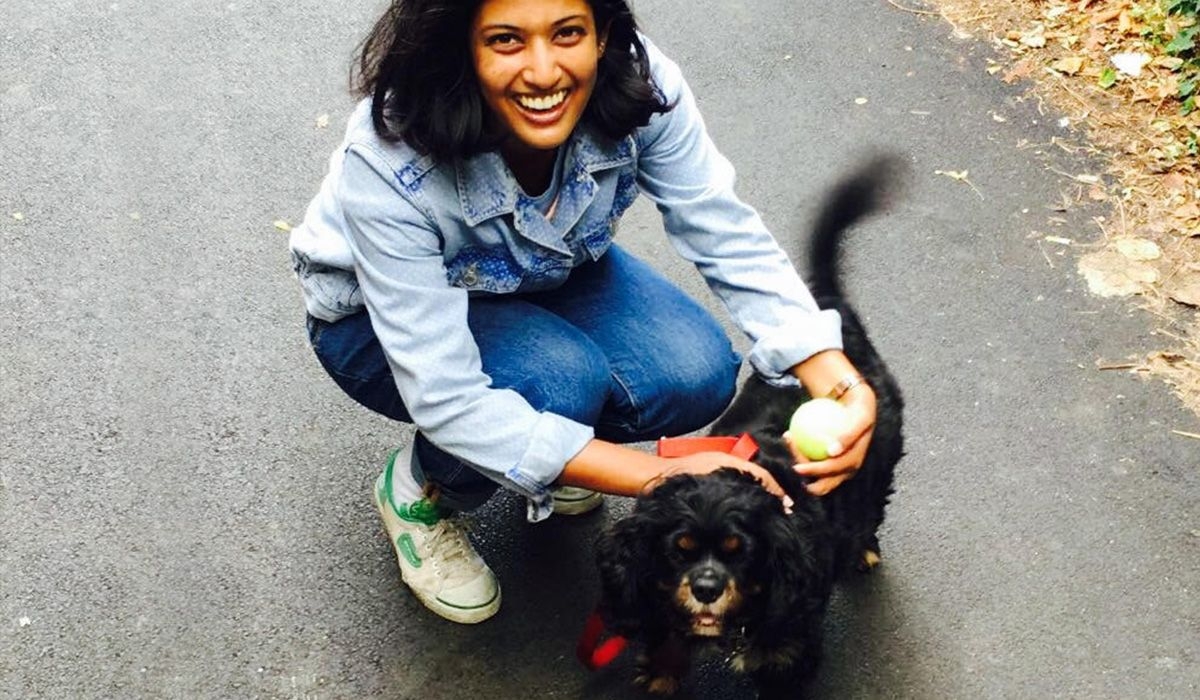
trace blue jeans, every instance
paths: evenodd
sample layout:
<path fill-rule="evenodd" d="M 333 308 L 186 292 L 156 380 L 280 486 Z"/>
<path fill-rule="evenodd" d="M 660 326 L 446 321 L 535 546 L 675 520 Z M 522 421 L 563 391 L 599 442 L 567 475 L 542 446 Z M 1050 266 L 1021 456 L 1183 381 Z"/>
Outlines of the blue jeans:
<path fill-rule="evenodd" d="M 576 268 L 561 287 L 546 292 L 473 297 L 469 302 L 468 324 L 481 354 L 482 367 L 494 387 L 514 390 L 539 411 L 548 411 L 594 427 L 598 438 L 622 444 L 695 431 L 714 420 L 732 400 L 741 359 L 717 322 L 697 303 L 639 259 L 614 246 L 598 260 Z M 365 312 L 330 323 L 308 317 L 309 339 L 323 367 L 348 395 L 363 406 L 398 421 L 413 423 L 400 397 L 380 345 Z M 439 487 L 441 504 L 456 510 L 469 510 L 482 504 L 495 492 L 497 484 L 434 445 L 419 432 L 416 437 L 414 475 L 420 483 L 432 482 Z"/>

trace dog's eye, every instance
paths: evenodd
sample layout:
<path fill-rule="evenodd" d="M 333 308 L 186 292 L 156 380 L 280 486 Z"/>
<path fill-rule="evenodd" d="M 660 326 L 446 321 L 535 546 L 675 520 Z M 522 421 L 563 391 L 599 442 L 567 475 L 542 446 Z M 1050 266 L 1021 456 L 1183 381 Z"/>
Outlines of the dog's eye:
<path fill-rule="evenodd" d="M 731 535 L 726 537 L 722 540 L 721 547 L 722 551 L 729 553 L 733 553 L 739 551 L 742 547 L 742 541 L 739 537 Z"/>
<path fill-rule="evenodd" d="M 695 551 L 698 547 L 698 543 L 693 536 L 685 534 L 677 538 L 676 543 L 677 548 L 683 551 L 690 552 Z"/>

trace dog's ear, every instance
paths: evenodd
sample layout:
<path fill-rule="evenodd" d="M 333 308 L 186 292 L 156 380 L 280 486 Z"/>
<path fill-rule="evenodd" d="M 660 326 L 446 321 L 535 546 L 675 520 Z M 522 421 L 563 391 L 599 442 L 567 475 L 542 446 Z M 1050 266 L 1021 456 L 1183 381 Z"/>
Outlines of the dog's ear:
<path fill-rule="evenodd" d="M 602 595 L 600 610 L 612 630 L 628 635 L 636 633 L 653 610 L 654 573 L 656 557 L 654 551 L 659 545 L 657 521 L 645 509 L 638 508 L 629 516 L 614 523 L 599 536 L 596 545 L 596 557 L 601 579 Z"/>
<path fill-rule="evenodd" d="M 832 583 L 830 572 L 828 536 L 815 522 L 805 524 L 781 515 L 765 519 L 766 541 L 771 549 L 767 562 L 770 572 L 769 580 L 767 624 L 780 623 L 785 627 L 794 623 L 799 612 L 803 611 L 805 617 L 812 617 L 812 613 L 823 613 L 817 609 L 823 606 L 828 598 Z M 803 514 L 796 515 L 803 519 Z"/>

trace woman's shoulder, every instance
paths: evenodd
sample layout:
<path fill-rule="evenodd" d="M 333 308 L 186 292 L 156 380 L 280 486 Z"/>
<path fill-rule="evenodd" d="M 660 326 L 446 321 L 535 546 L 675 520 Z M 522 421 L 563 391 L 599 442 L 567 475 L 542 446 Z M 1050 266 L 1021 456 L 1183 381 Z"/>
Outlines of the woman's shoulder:
<path fill-rule="evenodd" d="M 372 117 L 372 102 L 370 98 L 365 98 L 358 103 L 349 117 L 342 147 L 344 151 L 355 151 L 372 160 L 389 171 L 396 174 L 403 180 L 410 178 L 420 178 L 438 166 L 437 161 L 429 155 L 419 152 L 406 142 L 389 140 L 380 137 L 375 128 Z"/>
<path fill-rule="evenodd" d="M 682 71 L 678 64 L 664 53 L 662 49 L 647 36 L 639 32 L 638 37 L 645 49 L 652 77 L 656 86 L 670 102 L 678 96 L 684 82 Z"/>

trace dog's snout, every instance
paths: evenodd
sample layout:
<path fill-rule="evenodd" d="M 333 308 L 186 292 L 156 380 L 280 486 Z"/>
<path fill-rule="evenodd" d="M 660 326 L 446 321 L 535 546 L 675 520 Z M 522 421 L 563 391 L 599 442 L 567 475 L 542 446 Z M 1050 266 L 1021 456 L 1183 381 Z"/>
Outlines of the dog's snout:
<path fill-rule="evenodd" d="M 706 568 L 691 577 L 690 584 L 692 595 L 700 602 L 706 604 L 712 603 L 718 599 L 724 591 L 727 585 L 727 579 L 714 569 Z"/>

